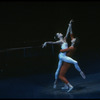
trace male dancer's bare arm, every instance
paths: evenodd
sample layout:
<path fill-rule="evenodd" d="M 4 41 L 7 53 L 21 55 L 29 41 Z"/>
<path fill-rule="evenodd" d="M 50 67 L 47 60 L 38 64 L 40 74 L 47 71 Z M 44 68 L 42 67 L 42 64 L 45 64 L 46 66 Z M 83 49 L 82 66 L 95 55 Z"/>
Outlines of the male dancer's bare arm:
<path fill-rule="evenodd" d="M 67 52 L 75 48 L 72 46 L 68 47 L 70 48 L 65 49 L 61 49 L 60 52 Z"/>

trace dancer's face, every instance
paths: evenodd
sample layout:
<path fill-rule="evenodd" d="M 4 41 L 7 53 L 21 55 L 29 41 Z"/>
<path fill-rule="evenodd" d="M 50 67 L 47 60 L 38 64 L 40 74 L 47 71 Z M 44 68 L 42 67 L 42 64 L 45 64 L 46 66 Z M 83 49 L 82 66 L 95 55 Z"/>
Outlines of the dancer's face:
<path fill-rule="evenodd" d="M 63 34 L 62 33 L 58 33 L 56 34 L 58 38 L 63 37 Z"/>

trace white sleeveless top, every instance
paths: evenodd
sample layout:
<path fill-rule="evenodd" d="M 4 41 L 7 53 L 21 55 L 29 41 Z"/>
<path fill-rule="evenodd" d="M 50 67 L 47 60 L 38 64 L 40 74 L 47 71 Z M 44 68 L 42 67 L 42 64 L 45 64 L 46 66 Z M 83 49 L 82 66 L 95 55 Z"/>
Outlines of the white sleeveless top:
<path fill-rule="evenodd" d="M 67 49 L 68 47 L 68 43 L 67 42 L 63 42 L 65 43 L 61 44 L 61 49 Z M 66 55 L 66 52 L 60 52 L 61 55 Z"/>

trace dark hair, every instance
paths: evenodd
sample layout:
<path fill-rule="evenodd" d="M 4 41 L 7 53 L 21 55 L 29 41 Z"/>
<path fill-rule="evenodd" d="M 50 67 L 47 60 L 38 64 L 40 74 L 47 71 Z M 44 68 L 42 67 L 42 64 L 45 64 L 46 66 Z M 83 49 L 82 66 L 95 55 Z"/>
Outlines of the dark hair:
<path fill-rule="evenodd" d="M 55 40 L 59 40 L 58 39 L 57 33 L 54 37 Z"/>
<path fill-rule="evenodd" d="M 76 49 L 79 45 L 80 41 L 78 37 L 76 37 L 76 40 L 74 46 Z"/>

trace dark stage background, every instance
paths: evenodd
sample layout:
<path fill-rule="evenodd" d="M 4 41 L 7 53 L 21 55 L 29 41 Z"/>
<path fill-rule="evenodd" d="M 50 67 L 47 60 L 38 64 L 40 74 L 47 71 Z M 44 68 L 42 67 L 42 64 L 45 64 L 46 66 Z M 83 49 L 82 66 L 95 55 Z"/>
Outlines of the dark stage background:
<path fill-rule="evenodd" d="M 1 1 L 0 4 L 0 51 L 1 49 L 0 56 L 1 61 L 0 63 L 1 71 L 2 75 L 8 76 L 21 75 L 35 74 L 42 73 L 54 73 L 57 67 L 58 55 L 60 49 L 59 46 L 55 45 L 47 45 L 47 47 L 43 49 L 42 50 L 41 45 L 46 41 L 54 41 L 54 35 L 58 32 L 62 32 L 65 36 L 68 25 L 68 23 L 70 19 L 74 19 L 73 27 L 73 31 L 75 35 L 75 36 L 79 37 L 80 41 L 80 44 L 77 51 L 74 59 L 76 59 L 83 70 L 86 74 L 98 72 L 100 71 L 99 65 L 100 65 L 99 61 L 100 53 L 100 44 L 99 46 L 100 40 L 100 24 L 100 2 L 79 2 L 73 1 L 69 2 L 69 1 L 64 2 L 58 1 L 51 2 L 41 1 L 35 2 L 37 1 L 8 1 L 10 2 L 5 1 L 5 2 Z M 28 49 L 10 50 L 8 52 L 8 49 L 13 48 L 19 48 L 22 47 L 33 47 Z M 76 76 L 77 74 L 77 70 L 76 72 L 73 68 L 72 72 L 74 72 Z"/>

